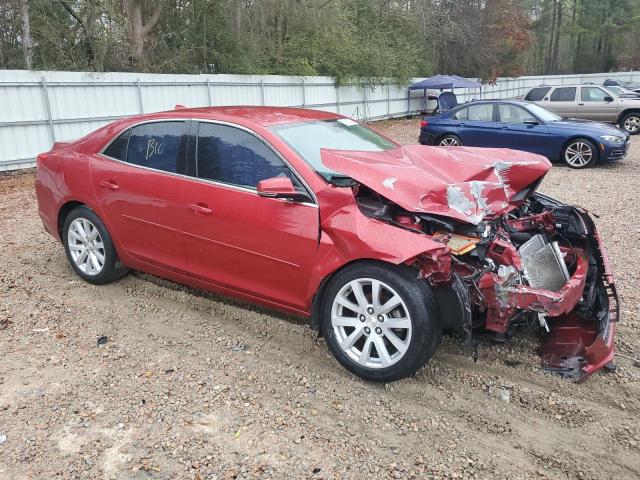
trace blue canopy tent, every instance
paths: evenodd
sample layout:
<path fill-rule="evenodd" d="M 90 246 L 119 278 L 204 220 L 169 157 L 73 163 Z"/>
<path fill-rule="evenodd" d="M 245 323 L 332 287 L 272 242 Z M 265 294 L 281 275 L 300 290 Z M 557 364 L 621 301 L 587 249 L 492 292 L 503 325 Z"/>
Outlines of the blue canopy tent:
<path fill-rule="evenodd" d="M 456 75 L 437 75 L 425 79 L 409 86 L 408 97 L 408 113 L 410 110 L 410 106 L 411 90 L 423 90 L 423 109 L 426 109 L 426 89 L 438 89 L 440 90 L 449 89 L 453 92 L 455 88 L 467 88 L 465 89 L 475 88 L 480 89 L 480 95 L 481 93 L 482 83 Z"/>

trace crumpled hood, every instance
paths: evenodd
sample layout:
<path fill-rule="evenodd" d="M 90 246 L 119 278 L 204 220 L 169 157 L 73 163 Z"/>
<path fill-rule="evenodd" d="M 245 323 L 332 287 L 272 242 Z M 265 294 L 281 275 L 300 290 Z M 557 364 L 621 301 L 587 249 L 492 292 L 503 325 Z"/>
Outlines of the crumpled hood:
<path fill-rule="evenodd" d="M 511 203 L 517 193 L 545 175 L 552 165 L 543 156 L 515 150 L 466 147 L 434 147 L 418 145 L 412 145 L 379 152 L 362 151 L 320 150 L 323 164 L 335 171 L 350 177 L 410 212 L 440 215 L 456 219 L 466 223 L 478 224 L 487 216 L 499 215 L 511 209 L 517 202 Z"/>

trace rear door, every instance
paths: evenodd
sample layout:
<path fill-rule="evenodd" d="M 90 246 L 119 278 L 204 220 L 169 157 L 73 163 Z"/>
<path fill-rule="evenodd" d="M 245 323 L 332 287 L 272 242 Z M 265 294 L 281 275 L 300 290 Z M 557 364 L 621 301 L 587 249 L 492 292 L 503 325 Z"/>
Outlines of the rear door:
<path fill-rule="evenodd" d="M 548 127 L 540 122 L 536 117 L 523 107 L 518 105 L 517 104 L 498 104 L 498 119 L 502 128 L 501 141 L 501 146 L 535 153 L 547 156 L 549 154 L 548 147 L 548 141 L 549 131 Z"/>
<path fill-rule="evenodd" d="M 615 121 L 617 117 L 617 101 L 606 101 L 605 98 L 612 98 L 610 94 L 597 86 L 581 86 L 580 100 L 577 104 L 577 117 L 596 121 L 611 122 Z"/>
<path fill-rule="evenodd" d="M 298 177 L 275 150 L 251 132 L 235 126 L 200 121 L 197 125 L 195 148 L 190 153 L 193 177 L 183 191 L 183 203 L 190 209 L 184 217 L 184 226 L 189 274 L 199 279 L 252 296 L 298 309 L 305 309 L 306 297 L 311 269 L 315 262 L 319 233 L 319 209 L 311 195 Z M 309 194 L 309 201 L 296 202 L 259 196 L 256 191 L 258 181 L 279 176 L 289 176 L 300 191 Z"/>
<path fill-rule="evenodd" d="M 563 117 L 570 118 L 576 116 L 577 103 L 576 100 L 577 87 L 556 87 L 543 99 L 542 103 L 538 102 L 537 103 L 547 109 Z"/>
<path fill-rule="evenodd" d="M 470 146 L 489 147 L 497 147 L 500 139 L 496 138 L 500 128 L 495 120 L 494 107 L 494 103 L 480 103 L 478 104 L 470 104 L 466 109 L 456 112 L 458 119 L 452 121 L 457 122 L 458 132 L 464 145 Z"/>
<path fill-rule="evenodd" d="M 186 258 L 182 233 L 183 206 L 181 202 L 181 192 L 184 181 L 185 153 L 184 121 L 163 121 L 147 123 L 130 128 L 113 141 L 91 164 L 91 177 L 101 216 L 107 224 L 111 234 L 125 252 L 136 259 L 158 267 L 186 274 Z"/>

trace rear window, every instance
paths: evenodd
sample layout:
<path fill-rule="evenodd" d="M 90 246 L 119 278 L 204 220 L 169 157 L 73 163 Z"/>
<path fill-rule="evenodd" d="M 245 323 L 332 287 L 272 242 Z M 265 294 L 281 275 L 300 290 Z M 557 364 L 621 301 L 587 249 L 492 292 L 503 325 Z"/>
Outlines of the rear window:
<path fill-rule="evenodd" d="M 576 87 L 564 87 L 560 88 L 556 88 L 551 95 L 550 100 L 553 101 L 574 101 L 576 94 Z"/>
<path fill-rule="evenodd" d="M 453 119 L 460 120 L 464 120 L 468 119 L 468 112 L 467 108 L 463 108 L 453 113 Z"/>
<path fill-rule="evenodd" d="M 111 143 L 104 151 L 104 155 L 106 155 L 117 160 L 126 161 L 127 148 L 130 135 L 130 130 L 128 130 L 122 134 L 114 140 Z"/>
<path fill-rule="evenodd" d="M 551 87 L 538 87 L 530 90 L 527 95 L 526 94 L 525 100 L 530 101 L 541 101 L 549 91 Z"/>
<path fill-rule="evenodd" d="M 127 163 L 138 165 L 163 171 L 176 173 L 178 169 L 178 160 L 180 153 L 180 147 L 182 139 L 183 122 L 157 122 L 136 126 L 131 131 L 126 159 Z"/>
<path fill-rule="evenodd" d="M 493 104 L 479 104 L 477 105 L 473 105 L 468 107 L 468 120 L 473 121 L 493 121 Z"/>

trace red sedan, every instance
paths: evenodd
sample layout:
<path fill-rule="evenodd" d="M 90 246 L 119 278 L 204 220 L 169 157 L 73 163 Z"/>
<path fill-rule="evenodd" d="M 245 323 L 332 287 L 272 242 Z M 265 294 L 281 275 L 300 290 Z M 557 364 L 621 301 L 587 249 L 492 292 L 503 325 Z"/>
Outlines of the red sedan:
<path fill-rule="evenodd" d="M 435 352 L 443 331 L 458 334 L 469 344 L 479 327 L 504 341 L 519 328 L 535 328 L 547 332 L 541 350 L 545 367 L 579 381 L 612 360 L 618 304 L 608 260 L 588 213 L 534 192 L 550 165 L 542 156 L 504 149 L 450 148 L 399 145 L 357 122 L 333 113 L 299 109 L 260 107 L 182 109 L 127 118 L 111 124 L 74 142 L 56 143 L 50 152 L 38 155 L 36 190 L 44 228 L 62 242 L 74 272 L 90 283 L 102 284 L 116 280 L 133 268 L 188 285 L 222 293 L 310 319 L 340 363 L 354 373 L 369 380 L 390 381 L 414 374 Z"/>

